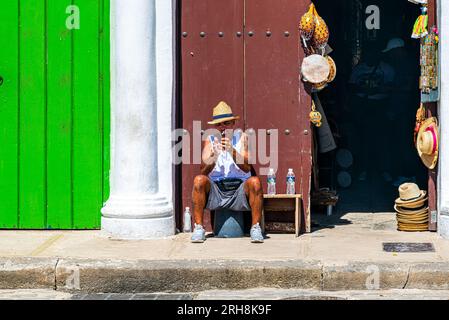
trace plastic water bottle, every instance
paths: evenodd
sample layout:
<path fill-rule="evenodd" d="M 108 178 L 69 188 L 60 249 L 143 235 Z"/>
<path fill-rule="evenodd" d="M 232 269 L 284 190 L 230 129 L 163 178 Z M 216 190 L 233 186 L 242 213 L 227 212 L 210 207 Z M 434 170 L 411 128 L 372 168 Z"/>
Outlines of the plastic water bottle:
<path fill-rule="evenodd" d="M 188 207 L 185 208 L 184 217 L 184 221 L 183 232 L 186 233 L 191 233 L 192 231 L 191 217 L 190 208 Z"/>
<path fill-rule="evenodd" d="M 290 195 L 294 195 L 296 194 L 295 185 L 295 175 L 292 168 L 288 170 L 287 179 L 287 194 Z"/>
<path fill-rule="evenodd" d="M 270 168 L 269 170 L 268 177 L 268 181 L 267 179 L 268 185 L 268 189 L 267 191 L 268 195 L 276 195 L 276 178 L 275 174 L 274 169 Z"/>

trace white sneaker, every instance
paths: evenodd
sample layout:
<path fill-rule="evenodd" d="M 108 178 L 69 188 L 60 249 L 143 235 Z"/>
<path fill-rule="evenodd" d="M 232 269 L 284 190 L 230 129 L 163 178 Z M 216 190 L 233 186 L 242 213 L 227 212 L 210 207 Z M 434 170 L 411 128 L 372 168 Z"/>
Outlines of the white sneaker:
<path fill-rule="evenodd" d="M 202 225 L 195 224 L 195 228 L 192 235 L 191 240 L 192 243 L 204 243 L 204 242 L 206 239 L 205 234 L 205 230 Z"/>
<path fill-rule="evenodd" d="M 251 228 L 250 232 L 251 238 L 251 242 L 254 243 L 263 243 L 264 241 L 264 239 L 261 228 L 259 223 L 257 223 Z"/>

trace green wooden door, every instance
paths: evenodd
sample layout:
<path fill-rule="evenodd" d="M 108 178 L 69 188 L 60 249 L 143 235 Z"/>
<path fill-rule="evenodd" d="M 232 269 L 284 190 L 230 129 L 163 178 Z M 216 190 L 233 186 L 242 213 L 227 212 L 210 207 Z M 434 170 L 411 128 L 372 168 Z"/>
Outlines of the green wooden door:
<path fill-rule="evenodd" d="M 101 207 L 108 195 L 109 145 L 109 0 L 9 0 L 0 2 L 0 208 L 0 229 L 95 229 L 100 227 Z"/>

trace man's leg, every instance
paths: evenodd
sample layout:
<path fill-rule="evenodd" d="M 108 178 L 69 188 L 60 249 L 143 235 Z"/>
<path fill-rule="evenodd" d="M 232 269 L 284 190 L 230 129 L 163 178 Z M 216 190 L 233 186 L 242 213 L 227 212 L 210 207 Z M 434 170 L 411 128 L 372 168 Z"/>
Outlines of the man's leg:
<path fill-rule="evenodd" d="M 251 207 L 252 213 L 252 224 L 253 226 L 261 222 L 262 209 L 263 203 L 263 190 L 261 182 L 258 177 L 252 177 L 245 182 L 245 192 L 249 200 L 249 203 Z"/>
<path fill-rule="evenodd" d="M 193 191 L 192 195 L 194 208 L 193 206 L 194 220 L 196 224 L 203 226 L 203 220 L 204 210 L 206 206 L 207 196 L 210 191 L 211 186 L 210 181 L 208 177 L 203 175 L 198 175 L 200 176 L 195 177 L 194 182 Z"/>

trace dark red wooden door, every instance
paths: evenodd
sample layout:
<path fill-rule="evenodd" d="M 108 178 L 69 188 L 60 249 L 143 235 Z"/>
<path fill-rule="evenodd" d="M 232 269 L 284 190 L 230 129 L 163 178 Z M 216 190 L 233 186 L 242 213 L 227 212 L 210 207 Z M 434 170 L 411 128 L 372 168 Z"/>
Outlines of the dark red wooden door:
<path fill-rule="evenodd" d="M 299 78 L 299 68 L 303 55 L 299 42 L 298 26 L 300 18 L 310 4 L 308 0 L 182 0 L 181 5 L 182 109 L 183 128 L 192 134 L 193 121 L 202 121 L 203 129 L 207 128 L 207 122 L 211 117 L 212 109 L 220 100 L 225 100 L 233 107 L 233 111 L 241 116 L 240 127 L 244 129 L 255 129 L 278 130 L 278 154 L 273 156 L 278 156 L 278 193 L 285 193 L 286 189 L 285 177 L 289 168 L 293 168 L 296 174 L 298 193 L 303 193 L 305 211 L 309 210 L 310 181 L 312 160 L 311 153 L 311 131 L 308 117 L 311 102 Z M 199 172 L 199 165 L 182 164 L 182 207 L 192 206 L 191 197 L 193 179 Z M 270 165 L 260 163 L 254 167 L 259 175 L 261 167 L 266 168 Z M 261 177 L 266 191 L 266 177 Z M 265 155 L 270 153 L 268 149 L 261 152 Z"/>
<path fill-rule="evenodd" d="M 182 168 L 182 208 L 193 206 L 191 196 L 194 177 L 200 173 L 199 159 L 194 159 L 194 149 L 199 147 L 193 142 L 198 140 L 198 136 L 194 138 L 193 127 L 194 121 L 201 121 L 202 130 L 208 129 L 207 123 L 212 117 L 212 109 L 222 100 L 231 105 L 234 113 L 244 115 L 244 53 L 243 38 L 244 4 L 243 0 L 182 0 L 181 5 L 181 13 L 182 95 L 182 118 L 183 128 L 190 133 L 190 164 L 183 163 Z M 209 223 L 209 215 L 205 216 L 205 225 Z"/>
<path fill-rule="evenodd" d="M 277 130 L 278 152 L 277 193 L 286 193 L 286 176 L 289 168 L 293 168 L 297 178 L 297 192 L 304 195 L 304 210 L 309 210 L 309 196 L 312 163 L 311 152 L 311 135 L 309 116 L 311 102 L 309 96 L 302 87 L 299 71 L 304 52 L 300 46 L 298 25 L 300 18 L 309 5 L 310 1 L 286 0 L 246 0 L 245 20 L 246 24 L 245 53 L 245 101 L 246 123 L 248 128 L 257 130 L 262 129 L 271 130 L 271 139 L 273 130 Z M 266 166 L 259 163 L 256 167 L 259 175 L 259 169 Z M 269 144 L 271 150 L 275 150 L 274 146 Z M 265 189 L 266 191 L 266 179 L 263 179 Z"/>

